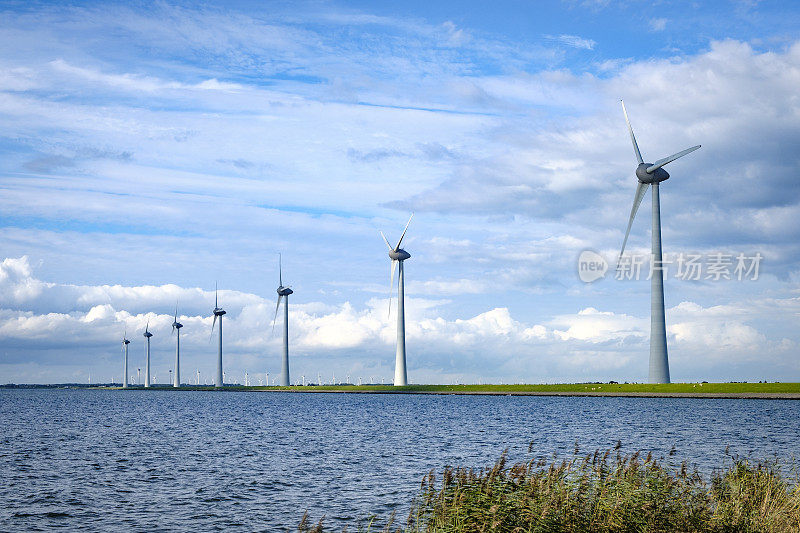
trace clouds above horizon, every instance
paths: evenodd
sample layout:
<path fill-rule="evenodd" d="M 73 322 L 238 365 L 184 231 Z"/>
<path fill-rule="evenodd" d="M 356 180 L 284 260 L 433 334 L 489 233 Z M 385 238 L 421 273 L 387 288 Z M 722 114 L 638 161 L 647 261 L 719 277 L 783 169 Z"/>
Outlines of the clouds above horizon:
<path fill-rule="evenodd" d="M 635 34 L 591 31 L 595 21 L 631 16 L 625 5 L 542 5 L 550 20 L 520 39 L 511 22 L 493 29 L 474 19 L 365 10 L 330 2 L 252 8 L 163 2 L 148 10 L 121 4 L 4 8 L 0 30 L 0 74 L 0 175 L 2 267 L 0 331 L 14 342 L 0 363 L 0 381 L 36 375 L 46 353 L 67 354 L 77 339 L 55 351 L 53 332 L 89 331 L 93 346 L 85 355 L 106 361 L 105 345 L 120 326 L 141 327 L 148 317 L 161 325 L 179 300 L 195 328 L 203 327 L 214 281 L 219 282 L 233 324 L 259 333 L 231 337 L 232 364 L 262 362 L 274 340 L 263 336 L 271 319 L 278 250 L 284 253 L 284 274 L 293 281 L 293 346 L 311 360 L 331 360 L 338 368 L 386 370 L 391 362 L 373 355 L 391 348 L 392 328 L 384 318 L 389 266 L 378 229 L 397 239 L 410 210 L 417 213 L 408 234 L 409 344 L 418 343 L 420 359 L 408 365 L 412 376 L 429 381 L 446 376 L 569 380 L 644 373 L 649 283 L 580 283 L 575 274 L 575 258 L 587 247 L 612 258 L 618 252 L 633 195 L 635 164 L 618 101 L 624 96 L 642 151 L 650 161 L 697 143 L 704 148 L 667 167 L 673 177 L 662 186 L 664 252 L 760 252 L 766 257 L 758 283 L 667 283 L 670 341 L 675 348 L 673 375 L 695 378 L 712 370 L 736 380 L 756 369 L 755 352 L 798 380 L 794 299 L 800 290 L 800 250 L 796 220 L 800 217 L 800 104 L 800 36 L 788 32 L 768 5 L 737 11 L 699 37 L 690 30 L 711 13 L 696 5 L 689 14 L 644 9 L 635 22 L 642 51 L 616 50 Z M 648 250 L 648 206 L 643 207 L 631 233 L 630 251 Z M 84 371 L 84 362 L 64 362 L 54 376 Z M 789 306 L 784 327 L 771 323 L 776 305 Z M 710 351 L 708 367 L 691 360 Z M 756 13 L 773 27 L 753 26 Z M 732 370 L 722 364 L 729 353 L 737 363 Z M 798 11 L 786 8 L 786 22 Z"/>
<path fill-rule="evenodd" d="M 141 335 L 147 323 L 153 336 L 154 366 L 165 376 L 171 362 L 174 337 L 171 333 L 173 304 L 178 299 L 178 318 L 182 323 L 183 366 L 210 377 L 215 358 L 215 345 L 210 340 L 214 292 L 172 285 L 131 287 L 62 285 L 37 279 L 27 257 L 5 259 L 0 265 L 0 296 L 12 306 L 0 308 L 0 340 L 6 351 L 4 365 L 20 373 L 23 382 L 47 382 L 69 352 L 73 380 L 110 379 L 119 369 L 117 346 L 124 332 L 131 339 L 132 367 L 140 366 Z M 414 363 L 410 373 L 413 382 L 434 382 L 444 376 L 465 381 L 502 380 L 509 372 L 524 381 L 559 381 L 573 375 L 582 379 L 610 379 L 622 375 L 631 380 L 642 380 L 641 358 L 647 347 L 649 319 L 587 307 L 572 314 L 557 315 L 540 324 L 526 324 L 514 318 L 507 308 L 495 308 L 471 317 L 446 320 L 437 314 L 444 300 L 406 298 L 408 353 Z M 387 299 L 374 298 L 358 309 L 348 302 L 339 305 L 311 302 L 290 305 L 290 337 L 294 376 L 313 376 L 318 372 L 391 380 L 395 315 L 387 316 Z M 751 326 L 749 314 L 741 304 L 705 308 L 690 301 L 668 309 L 669 341 L 681 373 L 706 373 L 716 364 L 757 369 L 768 359 L 776 371 L 797 372 L 797 362 L 780 358 L 797 350 L 797 341 L 784 337 L 771 337 Z M 282 340 L 273 332 L 274 300 L 236 291 L 221 291 L 219 300 L 226 309 L 225 345 L 226 373 L 241 382 L 245 369 L 252 375 L 269 371 L 276 376 Z M 800 296 L 783 300 L 751 302 L 766 308 L 776 304 L 796 316 L 800 311 Z M 725 350 L 724 358 L 715 354 L 720 347 Z"/>

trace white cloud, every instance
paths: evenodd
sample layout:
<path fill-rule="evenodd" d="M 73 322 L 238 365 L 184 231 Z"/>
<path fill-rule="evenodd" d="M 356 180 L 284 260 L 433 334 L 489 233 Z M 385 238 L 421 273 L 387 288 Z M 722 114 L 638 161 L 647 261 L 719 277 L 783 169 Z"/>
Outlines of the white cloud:
<path fill-rule="evenodd" d="M 573 48 L 589 50 L 593 50 L 597 43 L 593 40 L 574 35 L 562 34 L 557 36 L 549 35 L 545 38 L 556 41 Z"/>
<path fill-rule="evenodd" d="M 130 74 L 106 74 L 96 70 L 78 67 L 70 64 L 61 58 L 49 63 L 56 72 L 65 74 L 72 78 L 78 77 L 90 82 L 102 84 L 128 91 L 134 91 L 154 92 L 168 90 L 208 90 L 234 92 L 243 88 L 240 84 L 221 82 L 214 78 L 208 79 L 198 83 L 190 85 L 173 81 L 167 81 L 147 76 L 138 76 Z"/>
<path fill-rule="evenodd" d="M 597 343 L 612 341 L 621 342 L 629 336 L 643 338 L 649 335 L 649 328 L 644 320 L 625 315 L 617 315 L 612 312 L 602 312 L 592 308 L 582 309 L 577 315 L 563 315 L 555 318 L 551 324 L 557 337 L 563 340 L 569 340 L 573 339 Z"/>
<path fill-rule="evenodd" d="M 118 349 L 124 331 L 132 341 L 131 353 L 138 358 L 145 323 L 153 334 L 154 364 L 163 369 L 171 362 L 172 305 L 177 293 L 189 303 L 181 306 L 182 340 L 187 368 L 200 368 L 204 375 L 213 369 L 214 345 L 209 342 L 211 293 L 199 289 L 177 287 L 67 286 L 37 280 L 26 258 L 5 259 L 0 270 L 0 291 L 5 295 L 17 295 L 14 306 L 9 299 L 0 311 L 0 337 L 6 350 L 0 361 L 0 373 L 35 363 L 70 363 L 98 375 L 118 370 Z M 647 319 L 587 307 L 574 314 L 560 314 L 541 324 L 526 324 L 514 318 L 508 308 L 493 308 L 470 317 L 447 319 L 439 314 L 443 301 L 406 298 L 407 334 L 411 373 L 416 381 L 434 381 L 453 372 L 465 379 L 494 379 L 527 360 L 527 368 L 514 370 L 521 380 L 540 381 L 571 375 L 585 376 L 589 379 L 635 379 L 643 373 L 649 327 Z M 395 335 L 395 317 L 387 317 L 386 299 L 373 299 L 360 309 L 347 302 L 340 305 L 294 302 L 290 306 L 290 337 L 293 367 L 311 376 L 321 366 L 342 373 L 366 368 L 390 376 Z M 732 306 L 703 307 L 690 301 L 668 309 L 669 339 L 675 362 L 672 373 L 685 374 L 707 369 L 713 361 L 739 365 L 769 359 L 781 369 L 781 358 L 797 348 L 796 340 L 768 336 L 751 325 L 743 308 Z M 224 291 L 222 302 L 226 310 L 226 367 L 232 376 L 257 368 L 272 368 L 274 374 L 281 341 L 281 322 L 273 333 L 274 302 L 252 294 Z M 796 315 L 800 310 L 800 298 L 763 302 L 764 307 L 780 306 Z M 37 302 L 51 301 L 70 311 L 22 310 Z"/>
<path fill-rule="evenodd" d="M 669 19 L 663 18 L 653 18 L 649 20 L 649 25 L 652 31 L 660 32 L 664 30 Z"/>

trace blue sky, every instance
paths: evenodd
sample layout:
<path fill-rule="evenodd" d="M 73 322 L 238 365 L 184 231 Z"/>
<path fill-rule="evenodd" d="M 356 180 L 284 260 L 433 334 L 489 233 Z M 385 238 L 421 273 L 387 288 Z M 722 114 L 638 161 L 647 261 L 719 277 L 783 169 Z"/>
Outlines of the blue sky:
<path fill-rule="evenodd" d="M 577 256 L 588 248 L 613 261 L 621 245 L 635 186 L 635 162 L 618 101 L 624 97 L 645 159 L 654 160 L 697 143 L 704 148 L 671 165 L 661 193 L 664 253 L 763 254 L 758 281 L 666 280 L 666 299 L 671 368 L 675 380 L 800 380 L 798 318 L 799 114 L 800 54 L 798 8 L 780 2 L 560 2 L 246 3 L 4 3 L 0 24 L 0 244 L 0 382 L 59 382 L 120 375 L 119 337 L 128 328 L 135 368 L 142 357 L 141 330 L 150 319 L 156 370 L 165 378 L 172 359 L 169 326 L 176 299 L 185 324 L 184 367 L 211 376 L 215 349 L 208 341 L 215 280 L 226 308 L 226 366 L 231 376 L 279 371 L 279 339 L 271 334 L 279 250 L 294 293 L 290 307 L 294 375 L 336 374 L 391 379 L 394 321 L 387 316 L 389 262 L 378 230 L 396 240 L 410 212 L 416 213 L 407 237 L 408 368 L 411 382 L 646 380 L 649 331 L 649 282 L 603 279 L 587 285 L 577 278 Z M 628 250 L 641 255 L 649 250 L 649 202 L 645 202 L 634 225 Z"/>

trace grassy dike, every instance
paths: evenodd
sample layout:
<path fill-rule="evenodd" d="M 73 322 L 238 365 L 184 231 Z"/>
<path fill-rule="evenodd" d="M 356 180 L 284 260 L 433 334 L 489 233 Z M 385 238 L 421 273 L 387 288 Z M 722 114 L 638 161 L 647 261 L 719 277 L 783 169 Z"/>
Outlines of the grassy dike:
<path fill-rule="evenodd" d="M 358 531 L 395 531 L 411 533 L 545 532 L 595 533 L 600 532 L 774 532 L 800 532 L 800 491 L 796 470 L 774 463 L 754 463 L 731 456 L 706 482 L 696 471 L 690 471 L 685 464 L 638 454 L 624 455 L 617 450 L 582 454 L 576 447 L 574 455 L 563 460 L 533 460 L 508 466 L 504 453 L 494 466 L 477 471 L 466 468 L 446 468 L 439 478 L 432 472 L 424 478 L 406 521 L 390 519 L 387 524 L 370 523 Z M 314 526 L 305 514 L 298 529 L 302 532 L 323 532 L 324 519 Z"/>
<path fill-rule="evenodd" d="M 347 393 L 459 394 L 470 395 L 556 395 L 579 396 L 699 397 L 800 399 L 800 383 L 701 383 L 637 384 L 580 383 L 576 384 L 487 385 L 411 385 L 403 387 L 396 387 L 389 385 L 379 385 L 295 386 L 285 387 L 269 386 L 225 386 L 224 391 L 265 391 L 307 393 L 322 393 L 326 392 Z M 183 386 L 178 390 L 216 390 L 210 386 Z M 177 390 L 170 387 L 158 386 L 150 390 Z"/>

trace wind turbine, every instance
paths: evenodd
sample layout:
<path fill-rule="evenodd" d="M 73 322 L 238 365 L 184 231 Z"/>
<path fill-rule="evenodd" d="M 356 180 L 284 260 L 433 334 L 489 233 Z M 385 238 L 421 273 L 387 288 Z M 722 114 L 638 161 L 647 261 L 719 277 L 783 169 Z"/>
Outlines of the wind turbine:
<path fill-rule="evenodd" d="M 146 339 L 146 357 L 145 380 L 144 387 L 149 388 L 150 386 L 150 338 L 154 335 L 149 332 L 149 319 L 146 326 L 146 330 L 143 335 Z"/>
<path fill-rule="evenodd" d="M 649 383 L 670 383 L 666 336 L 662 260 L 659 184 L 671 176 L 661 167 L 702 147 L 697 145 L 651 163 L 645 163 L 641 154 L 623 102 L 622 106 L 638 165 L 635 172 L 638 183 L 625 236 L 619 258 L 622 258 L 634 218 L 649 186 L 652 185 L 652 267 L 653 273 L 651 279 L 651 326 L 649 376 Z"/>
<path fill-rule="evenodd" d="M 279 286 L 277 289 L 278 298 L 273 323 L 273 332 L 276 323 L 278 312 L 280 307 L 281 299 L 285 297 L 284 308 L 284 323 L 283 350 L 281 386 L 290 386 L 289 369 L 289 356 L 288 333 L 288 298 L 293 292 L 290 287 L 284 287 L 282 283 L 282 273 L 281 256 L 279 253 Z"/>
<path fill-rule="evenodd" d="M 225 309 L 219 308 L 218 301 L 217 289 L 215 285 L 215 307 L 213 311 L 214 318 L 212 324 L 212 329 L 211 334 L 213 338 L 214 329 L 218 316 L 220 321 L 219 334 L 218 354 L 217 369 L 217 373 L 215 387 L 219 388 L 223 386 L 223 354 L 222 347 L 223 349 L 222 326 L 222 318 L 226 313 Z"/>
<path fill-rule="evenodd" d="M 127 338 L 127 334 L 126 329 L 122 341 L 122 349 L 124 353 L 124 376 L 122 388 L 128 388 L 128 380 L 129 382 L 128 374 L 128 346 L 130 342 Z"/>
<path fill-rule="evenodd" d="M 400 247 L 414 213 L 412 213 L 396 246 L 392 247 L 382 231 L 381 234 L 389 250 L 388 254 L 391 260 L 390 275 L 389 315 L 391 310 L 391 299 L 394 283 L 394 278 L 395 268 L 399 262 L 398 297 L 397 334 L 396 359 L 394 381 L 394 386 L 404 386 L 407 384 L 405 337 L 404 302 L 404 269 L 403 264 L 405 260 L 409 259 L 411 255 Z"/>
<path fill-rule="evenodd" d="M 172 332 L 174 333 L 177 331 L 176 343 L 175 378 L 173 385 L 175 387 L 180 387 L 180 329 L 184 326 L 178 322 L 177 317 L 178 308 L 176 302 L 176 308 L 174 318 L 172 325 Z M 149 352 L 149 338 L 148 340 L 148 354 Z"/>

